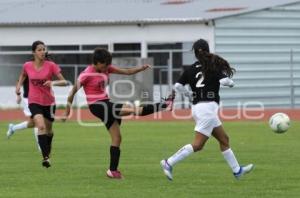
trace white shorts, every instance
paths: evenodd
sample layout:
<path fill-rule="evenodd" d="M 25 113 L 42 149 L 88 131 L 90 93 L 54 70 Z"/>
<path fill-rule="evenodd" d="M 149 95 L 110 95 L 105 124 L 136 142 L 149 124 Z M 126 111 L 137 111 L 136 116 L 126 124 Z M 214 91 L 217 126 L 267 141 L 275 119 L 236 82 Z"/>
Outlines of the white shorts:
<path fill-rule="evenodd" d="M 27 116 L 28 117 L 32 115 L 29 108 L 28 99 L 26 98 L 22 98 L 22 101 L 23 111 L 26 117 Z"/>
<path fill-rule="evenodd" d="M 214 128 L 219 126 L 222 125 L 218 115 L 218 111 L 219 105 L 215 102 L 201 102 L 194 105 L 192 105 L 192 115 L 196 123 L 194 130 L 208 137 L 210 137 Z"/>

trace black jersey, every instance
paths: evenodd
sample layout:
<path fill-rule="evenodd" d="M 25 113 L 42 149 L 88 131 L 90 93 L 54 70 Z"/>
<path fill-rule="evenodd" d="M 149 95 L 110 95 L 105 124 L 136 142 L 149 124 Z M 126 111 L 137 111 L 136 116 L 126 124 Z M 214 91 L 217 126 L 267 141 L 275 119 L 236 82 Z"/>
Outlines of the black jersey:
<path fill-rule="evenodd" d="M 29 86 L 29 82 L 28 77 L 26 77 L 23 83 L 23 98 L 28 98 Z"/>
<path fill-rule="evenodd" d="M 188 84 L 189 84 L 193 92 L 193 104 L 197 104 L 198 102 L 205 101 L 214 101 L 218 103 L 219 103 L 220 99 L 219 92 L 220 87 L 220 83 L 219 80 L 223 78 L 228 77 L 226 75 L 221 72 L 219 73 L 212 73 L 206 74 L 206 76 L 203 75 L 202 68 L 201 64 L 198 62 L 196 62 L 192 65 L 187 67 L 177 82 L 183 85 Z"/>

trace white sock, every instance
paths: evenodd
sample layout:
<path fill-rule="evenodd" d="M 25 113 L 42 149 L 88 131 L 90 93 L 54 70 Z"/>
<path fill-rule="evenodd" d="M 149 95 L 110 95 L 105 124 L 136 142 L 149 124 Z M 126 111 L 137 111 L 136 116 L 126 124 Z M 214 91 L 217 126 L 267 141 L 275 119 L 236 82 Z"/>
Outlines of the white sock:
<path fill-rule="evenodd" d="M 28 122 L 26 121 L 23 122 L 18 124 L 13 125 L 12 130 L 15 132 L 19 130 L 25 129 L 28 128 Z"/>
<path fill-rule="evenodd" d="M 36 127 L 34 127 L 33 132 L 34 130 L 34 135 L 38 148 L 39 151 L 41 151 L 38 141 L 38 128 Z"/>
<path fill-rule="evenodd" d="M 222 152 L 223 155 L 225 160 L 226 160 L 228 164 L 234 173 L 236 173 L 240 170 L 240 166 L 232 150 L 231 149 L 231 148 L 228 149 Z"/>
<path fill-rule="evenodd" d="M 188 144 L 184 146 L 180 149 L 173 155 L 169 158 L 168 157 L 167 161 L 170 166 L 176 165 L 175 164 L 184 159 L 190 155 L 194 152 L 193 148 L 191 144 Z"/>

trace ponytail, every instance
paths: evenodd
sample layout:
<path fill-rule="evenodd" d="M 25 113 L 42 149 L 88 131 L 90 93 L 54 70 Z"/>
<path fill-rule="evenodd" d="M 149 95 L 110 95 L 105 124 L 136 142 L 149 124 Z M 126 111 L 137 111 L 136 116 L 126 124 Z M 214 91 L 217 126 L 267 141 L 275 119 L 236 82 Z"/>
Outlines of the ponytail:
<path fill-rule="evenodd" d="M 199 49 L 194 51 L 196 57 L 202 66 L 204 75 L 208 74 L 209 73 L 223 73 L 229 77 L 232 77 L 236 70 L 230 66 L 228 62 L 226 60 L 219 56 L 215 54 L 209 53 L 209 52 Z"/>

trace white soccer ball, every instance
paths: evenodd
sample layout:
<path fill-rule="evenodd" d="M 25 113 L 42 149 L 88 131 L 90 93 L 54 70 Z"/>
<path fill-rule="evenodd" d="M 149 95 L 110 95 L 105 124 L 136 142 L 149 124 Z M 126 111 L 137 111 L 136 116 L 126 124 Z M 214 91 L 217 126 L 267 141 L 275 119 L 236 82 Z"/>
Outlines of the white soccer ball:
<path fill-rule="evenodd" d="M 287 131 L 290 126 L 290 120 L 289 116 L 284 113 L 276 113 L 270 117 L 269 121 L 269 125 L 272 130 L 276 133 L 283 133 Z"/>

